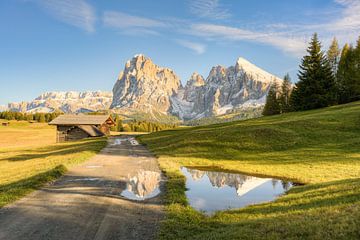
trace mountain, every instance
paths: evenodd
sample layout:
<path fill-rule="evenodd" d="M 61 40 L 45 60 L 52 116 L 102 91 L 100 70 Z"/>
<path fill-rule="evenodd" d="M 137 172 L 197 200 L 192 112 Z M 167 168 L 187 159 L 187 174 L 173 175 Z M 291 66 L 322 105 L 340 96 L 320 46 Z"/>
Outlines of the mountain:
<path fill-rule="evenodd" d="M 242 58 L 238 59 L 234 66 L 226 67 L 218 65 L 211 69 L 206 79 L 198 73 L 194 73 L 183 87 L 179 78 L 173 70 L 156 65 L 151 59 L 139 53 L 126 63 L 118 77 L 111 93 L 107 92 L 46 92 L 30 102 L 11 103 L 7 106 L 11 111 L 32 112 L 49 112 L 60 110 L 66 113 L 88 112 L 109 109 L 128 117 L 143 120 L 150 120 L 172 122 L 181 119 L 192 125 L 198 125 L 202 122 L 207 123 L 221 122 L 260 116 L 263 108 L 270 85 L 275 81 L 281 84 L 282 80 Z"/>
<path fill-rule="evenodd" d="M 211 69 L 209 75 L 205 80 L 199 73 L 194 73 L 183 88 L 179 79 L 172 69 L 163 68 L 153 63 L 151 59 L 141 54 L 134 56 L 131 60 L 127 62 L 124 69 L 120 74 L 113 88 L 113 101 L 110 108 L 123 113 L 137 113 L 142 112 L 154 116 L 157 114 L 176 116 L 183 120 L 193 120 L 218 116 L 228 114 L 240 114 L 245 111 L 246 112 L 252 109 L 257 109 L 256 113 L 250 116 L 260 115 L 271 83 L 275 81 L 281 84 L 282 80 L 275 76 L 259 68 L 253 64 L 242 58 L 239 58 L 234 66 L 226 68 L 222 66 L 216 66 Z"/>
<path fill-rule="evenodd" d="M 126 63 L 124 69 L 120 74 L 113 88 L 113 100 L 111 106 L 112 109 L 121 111 L 122 113 L 141 112 L 152 115 L 161 114 L 168 115 L 171 104 L 170 97 L 176 93 L 181 86 L 180 80 L 172 69 L 160 67 L 154 64 L 151 59 L 141 54 L 134 56 L 131 60 Z"/>
<path fill-rule="evenodd" d="M 112 92 L 106 92 L 99 91 L 89 92 L 91 91 L 81 92 L 70 91 L 68 92 L 49 92 L 42 94 L 33 100 L 29 102 L 11 103 L 8 104 L 8 109 L 12 111 L 27 112 L 31 113 L 42 112 L 46 113 L 51 112 L 58 110 L 68 113 L 90 112 L 94 111 L 103 110 L 109 109 L 112 99 Z"/>
<path fill-rule="evenodd" d="M 281 84 L 282 80 L 275 76 L 257 67 L 243 58 L 239 58 L 234 66 L 226 68 L 222 66 L 216 66 L 211 69 L 208 77 L 204 81 L 203 77 L 196 73 L 193 74 L 183 89 L 179 90 L 177 94 L 171 97 L 172 105 L 171 113 L 178 116 L 182 119 L 187 120 L 191 120 L 212 117 L 232 113 L 238 110 L 244 110 L 262 107 L 265 103 L 266 97 L 271 83 L 275 81 Z"/>

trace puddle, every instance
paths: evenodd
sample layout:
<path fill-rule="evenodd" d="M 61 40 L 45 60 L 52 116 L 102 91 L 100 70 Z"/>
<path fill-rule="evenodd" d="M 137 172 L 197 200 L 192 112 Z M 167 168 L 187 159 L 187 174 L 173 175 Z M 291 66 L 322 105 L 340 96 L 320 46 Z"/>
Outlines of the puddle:
<path fill-rule="evenodd" d="M 121 145 L 121 142 L 125 140 L 121 139 L 115 139 L 113 143 L 110 145 L 114 145 L 112 146 L 117 145 Z"/>
<path fill-rule="evenodd" d="M 127 181 L 127 185 L 125 190 L 121 192 L 121 196 L 122 196 L 128 199 L 135 200 L 143 200 L 147 199 L 152 198 L 160 194 L 160 187 L 159 189 L 161 179 L 160 172 L 151 171 L 147 171 L 141 170 L 143 171 L 139 171 L 136 175 L 128 176 Z"/>
<path fill-rule="evenodd" d="M 273 201 L 293 186 L 293 183 L 271 178 L 261 178 L 242 174 L 199 170 L 182 167 L 181 171 L 186 177 L 186 195 L 191 206 L 200 211 L 210 214 L 216 211 L 222 210 L 226 210 L 234 208 L 241 208 L 249 205 Z"/>

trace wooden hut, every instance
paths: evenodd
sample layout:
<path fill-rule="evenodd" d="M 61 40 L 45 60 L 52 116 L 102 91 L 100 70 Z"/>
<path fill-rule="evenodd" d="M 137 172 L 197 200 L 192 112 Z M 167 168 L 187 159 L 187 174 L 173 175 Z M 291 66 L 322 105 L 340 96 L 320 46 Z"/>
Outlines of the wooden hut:
<path fill-rule="evenodd" d="M 86 115 L 82 114 L 74 115 L 65 114 L 59 116 L 49 123 L 49 125 L 56 125 L 57 129 L 57 134 L 56 141 L 59 142 L 77 140 L 90 137 L 98 137 L 110 134 L 110 127 L 115 125 L 115 124 L 110 115 Z"/>

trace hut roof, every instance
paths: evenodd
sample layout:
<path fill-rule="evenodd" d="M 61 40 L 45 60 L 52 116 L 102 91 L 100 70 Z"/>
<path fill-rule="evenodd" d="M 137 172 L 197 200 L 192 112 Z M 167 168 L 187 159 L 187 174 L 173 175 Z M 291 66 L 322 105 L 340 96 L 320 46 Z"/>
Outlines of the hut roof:
<path fill-rule="evenodd" d="M 95 137 L 104 136 L 104 133 L 103 133 L 96 127 L 92 125 L 79 125 L 78 127 L 87 133 L 92 137 Z"/>
<path fill-rule="evenodd" d="M 104 123 L 109 119 L 113 122 L 110 116 L 111 115 L 91 115 L 77 114 L 79 115 L 71 114 L 64 114 L 66 115 L 61 115 L 56 118 L 49 123 L 49 125 L 99 125 Z"/>

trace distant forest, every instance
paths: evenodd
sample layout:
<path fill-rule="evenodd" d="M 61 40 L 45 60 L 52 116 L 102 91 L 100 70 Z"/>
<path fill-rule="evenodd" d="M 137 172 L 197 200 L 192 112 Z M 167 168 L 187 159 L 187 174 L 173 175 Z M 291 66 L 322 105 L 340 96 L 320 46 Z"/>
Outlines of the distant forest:
<path fill-rule="evenodd" d="M 51 121 L 63 113 L 59 112 L 47 113 L 27 113 L 8 111 L 3 111 L 5 112 L 0 112 L 0 119 L 12 120 L 16 120 L 21 121 L 21 120 L 30 121 L 34 121 L 44 123 L 50 122 Z"/>
<path fill-rule="evenodd" d="M 338 41 L 334 38 L 327 52 L 323 52 L 321 43 L 318 39 L 318 35 L 315 33 L 312 38 L 307 51 L 307 55 L 303 57 L 298 75 L 299 80 L 293 88 L 288 74 L 285 76 L 281 87 L 275 81 L 270 87 L 265 106 L 263 111 L 263 115 L 272 115 L 295 111 L 300 111 L 320 108 L 334 105 L 347 103 L 360 100 L 360 36 L 355 47 L 350 44 L 345 44 L 341 51 L 339 47 Z"/>
<path fill-rule="evenodd" d="M 126 132 L 153 132 L 170 129 L 176 128 L 178 124 L 167 124 L 155 122 L 131 120 L 124 123 L 122 119 L 119 115 L 115 114 L 112 116 L 117 125 L 111 129 L 113 131 Z M 19 112 L 5 111 L 0 113 L 0 119 L 12 120 L 25 121 L 33 121 L 43 123 L 47 123 L 51 121 L 63 113 L 62 112 L 44 113 L 25 113 Z M 96 115 L 103 114 L 105 113 L 89 113 L 92 115 Z"/>
<path fill-rule="evenodd" d="M 155 132 L 175 128 L 179 125 L 175 124 L 166 124 L 157 122 L 143 121 L 132 120 L 125 123 L 124 123 L 122 119 L 119 115 L 114 115 L 113 118 L 116 124 L 116 126 L 112 128 L 112 131 L 125 132 Z"/>

